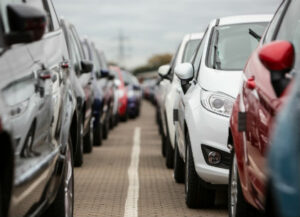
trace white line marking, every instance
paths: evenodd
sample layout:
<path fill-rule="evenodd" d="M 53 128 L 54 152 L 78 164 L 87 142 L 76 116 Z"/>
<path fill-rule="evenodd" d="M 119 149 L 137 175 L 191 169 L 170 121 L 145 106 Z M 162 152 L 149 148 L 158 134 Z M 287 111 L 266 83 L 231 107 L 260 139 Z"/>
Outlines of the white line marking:
<path fill-rule="evenodd" d="M 131 162 L 128 171 L 129 184 L 126 201 L 125 206 L 125 208 L 124 217 L 138 217 L 138 208 L 139 188 L 139 180 L 138 169 L 139 165 L 140 147 L 140 139 L 141 129 L 140 127 L 136 127 L 134 133 L 133 142 L 133 146 L 131 154 Z"/>

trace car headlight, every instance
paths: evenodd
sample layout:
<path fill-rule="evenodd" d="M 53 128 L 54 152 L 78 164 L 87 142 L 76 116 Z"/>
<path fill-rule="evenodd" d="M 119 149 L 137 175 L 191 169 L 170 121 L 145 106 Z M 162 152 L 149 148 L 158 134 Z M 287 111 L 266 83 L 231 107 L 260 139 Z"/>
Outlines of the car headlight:
<path fill-rule="evenodd" d="M 212 112 L 226 117 L 230 117 L 231 115 L 233 106 L 235 99 L 223 93 L 217 92 L 213 92 L 202 90 L 201 93 L 201 103 L 203 107 Z"/>

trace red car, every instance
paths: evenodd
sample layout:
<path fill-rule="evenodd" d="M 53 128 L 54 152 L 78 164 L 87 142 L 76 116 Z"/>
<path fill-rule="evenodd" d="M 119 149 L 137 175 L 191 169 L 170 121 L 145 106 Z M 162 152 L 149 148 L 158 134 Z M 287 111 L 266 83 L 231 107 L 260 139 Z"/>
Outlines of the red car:
<path fill-rule="evenodd" d="M 120 81 L 118 87 L 118 95 L 119 99 L 118 114 L 119 118 L 123 121 L 127 121 L 128 117 L 127 110 L 128 98 L 127 93 L 127 89 L 123 76 L 123 74 L 120 68 L 118 67 L 111 67 L 111 69 L 115 71 L 117 75 L 117 79 Z"/>
<path fill-rule="evenodd" d="M 273 123 L 277 114 L 289 93 L 289 87 L 295 71 L 299 71 L 299 60 L 294 63 L 297 58 L 297 51 L 300 47 L 298 41 L 300 37 L 300 14 L 298 13 L 300 8 L 300 1 L 294 0 L 285 0 L 280 6 L 261 41 L 259 46 L 253 53 L 245 67 L 243 78 L 239 95 L 234 105 L 230 124 L 228 145 L 232 150 L 232 165 L 230 170 L 229 185 L 229 216 L 234 217 L 259 216 L 258 212 L 264 212 L 266 197 L 270 181 L 266 170 L 267 162 L 267 152 Z"/>

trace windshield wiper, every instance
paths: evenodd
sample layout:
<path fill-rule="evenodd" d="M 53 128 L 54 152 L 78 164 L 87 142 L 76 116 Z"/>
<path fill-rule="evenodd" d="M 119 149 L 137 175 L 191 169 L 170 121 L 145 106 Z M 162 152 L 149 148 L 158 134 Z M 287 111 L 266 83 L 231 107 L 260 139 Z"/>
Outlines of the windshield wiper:
<path fill-rule="evenodd" d="M 261 39 L 261 36 L 256 33 L 255 31 L 250 28 L 249 29 L 249 34 L 255 38 L 257 41 L 258 39 L 258 43 Z"/>

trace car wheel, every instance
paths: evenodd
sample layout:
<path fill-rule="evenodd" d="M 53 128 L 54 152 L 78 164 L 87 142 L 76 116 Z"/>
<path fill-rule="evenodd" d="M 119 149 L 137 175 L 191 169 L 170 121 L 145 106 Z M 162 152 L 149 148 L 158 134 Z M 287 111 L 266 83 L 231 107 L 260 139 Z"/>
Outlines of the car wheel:
<path fill-rule="evenodd" d="M 189 137 L 187 134 L 187 144 L 185 174 L 185 181 L 186 205 L 190 208 L 206 208 L 210 207 L 214 204 L 215 196 L 215 191 L 206 188 L 200 184 L 200 181 L 195 169 L 194 161 L 190 143 Z"/>
<path fill-rule="evenodd" d="M 64 169 L 63 174 L 62 180 L 55 199 L 54 201 L 43 216 L 46 217 L 55 217 L 53 216 L 62 217 L 71 217 L 73 216 L 74 204 L 74 173 L 72 161 L 72 141 L 73 140 L 69 139 L 69 143 L 66 150 L 65 161 Z"/>
<path fill-rule="evenodd" d="M 84 137 L 84 153 L 91 153 L 93 149 L 93 130 L 94 132 L 93 127 L 93 118 L 92 118 L 89 123 L 89 128 L 87 133 Z"/>
<path fill-rule="evenodd" d="M 109 122 L 108 119 L 106 119 L 103 126 L 103 138 L 105 141 L 108 137 L 109 126 Z"/>
<path fill-rule="evenodd" d="M 114 124 L 115 127 L 118 126 L 119 122 L 119 116 L 117 115 L 115 115 Z"/>
<path fill-rule="evenodd" d="M 279 207 L 276 198 L 274 196 L 274 190 L 273 185 L 271 179 L 269 182 L 268 180 L 267 189 L 266 201 L 265 208 L 265 216 L 268 217 L 279 217 Z"/>
<path fill-rule="evenodd" d="M 102 144 L 102 127 L 100 122 L 98 122 L 95 127 L 94 130 L 93 137 L 94 135 L 94 146 L 101 146 Z"/>
<path fill-rule="evenodd" d="M 129 118 L 129 115 L 127 109 L 124 116 L 124 121 L 127 122 Z"/>
<path fill-rule="evenodd" d="M 178 147 L 177 141 L 175 141 L 174 162 L 174 178 L 177 184 L 178 183 L 184 183 L 184 162 L 180 155 Z"/>
<path fill-rule="evenodd" d="M 240 182 L 239 177 L 237 166 L 236 156 L 235 155 L 233 151 L 233 153 L 232 161 L 231 165 L 229 177 L 228 194 L 228 204 L 229 216 L 232 217 L 253 217 L 260 216 L 260 215 L 244 198 Z"/>
<path fill-rule="evenodd" d="M 3 198 L 2 200 L 3 195 L 2 184 L 0 181 L 0 216 L 5 216 L 3 212 L 4 212 L 3 209 Z"/>
<path fill-rule="evenodd" d="M 114 127 L 114 120 L 112 119 L 114 119 L 112 114 L 111 113 L 109 120 L 109 129 L 113 129 Z"/>
<path fill-rule="evenodd" d="M 83 162 L 83 148 L 84 150 L 83 143 L 83 123 L 82 120 L 79 126 L 78 132 L 76 136 L 77 136 L 77 144 L 75 144 L 75 141 L 72 141 L 72 144 L 74 144 L 75 152 L 74 161 L 74 165 L 75 167 L 79 167 L 82 166 Z"/>
<path fill-rule="evenodd" d="M 166 139 L 166 166 L 168 169 L 172 169 L 174 165 L 174 150 L 171 144 L 171 142 L 169 138 L 169 136 L 167 136 Z"/>
<path fill-rule="evenodd" d="M 164 135 L 163 135 L 161 135 L 161 148 L 162 156 L 165 157 L 166 155 L 166 145 L 165 142 L 166 144 L 165 137 Z"/>

